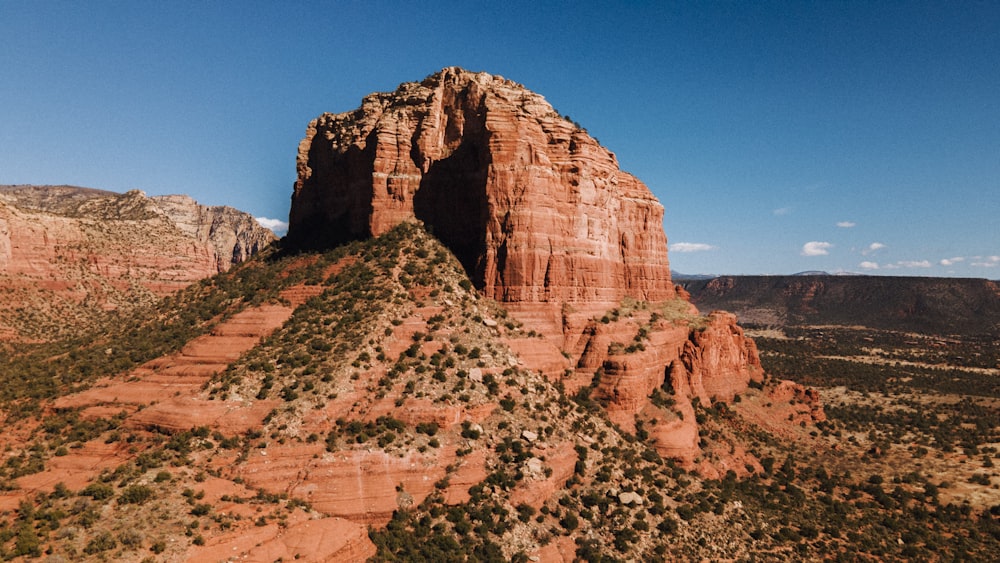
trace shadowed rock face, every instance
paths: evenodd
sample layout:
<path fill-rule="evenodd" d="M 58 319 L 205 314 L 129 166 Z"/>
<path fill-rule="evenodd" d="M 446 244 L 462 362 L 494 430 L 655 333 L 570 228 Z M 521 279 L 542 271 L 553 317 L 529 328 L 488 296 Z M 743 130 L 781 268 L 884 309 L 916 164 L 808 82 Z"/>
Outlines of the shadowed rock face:
<path fill-rule="evenodd" d="M 662 224 L 663 209 L 642 182 L 619 169 L 616 157 L 580 128 L 559 115 L 541 96 L 501 77 L 449 67 L 419 83 L 403 83 L 395 92 L 370 94 L 354 112 L 322 115 L 311 123 L 299 148 L 298 171 L 290 216 L 289 243 L 306 248 L 321 248 L 353 239 L 379 235 L 403 221 L 418 219 L 455 253 L 473 282 L 486 296 L 508 302 L 615 302 L 627 296 L 655 302 L 674 297 Z"/>

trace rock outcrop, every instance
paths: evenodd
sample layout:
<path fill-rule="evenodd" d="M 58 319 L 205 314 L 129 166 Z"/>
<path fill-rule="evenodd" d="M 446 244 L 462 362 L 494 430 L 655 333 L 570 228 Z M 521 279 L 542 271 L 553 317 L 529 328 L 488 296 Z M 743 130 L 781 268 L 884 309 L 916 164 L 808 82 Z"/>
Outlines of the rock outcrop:
<path fill-rule="evenodd" d="M 187 195 L 168 195 L 150 197 L 155 208 L 169 218 L 179 230 L 194 239 L 211 245 L 216 259 L 216 268 L 218 272 L 226 271 L 232 266 L 243 262 L 275 240 L 274 233 L 263 227 L 249 214 L 227 206 L 202 206 Z"/>
<path fill-rule="evenodd" d="M 708 317 L 708 326 L 692 331 L 681 355 L 692 396 L 698 397 L 704 405 L 720 400 L 726 402 L 732 401 L 736 395 L 745 391 L 751 380 L 763 381 L 763 371 L 755 343 L 744 335 L 733 314 L 714 310 Z"/>
<path fill-rule="evenodd" d="M 753 341 L 745 337 L 732 314 L 717 312 L 702 318 L 687 300 L 687 292 L 672 286 L 662 221 L 663 208 L 642 182 L 620 169 L 615 156 L 574 123 L 559 115 L 542 97 L 505 78 L 448 67 L 418 83 L 403 83 L 395 92 L 370 94 L 354 112 L 323 115 L 310 123 L 299 149 L 288 239 L 292 245 L 316 248 L 379 235 L 404 221 L 419 220 L 457 256 L 476 287 L 487 297 L 501 301 L 524 325 L 545 335 L 544 341 L 514 344 L 524 365 L 562 381 L 570 392 L 589 385 L 617 425 L 632 431 L 645 412 L 655 411 L 654 440 L 663 454 L 690 462 L 700 453 L 692 400 L 728 402 L 765 377 Z M 656 409 L 649 398 L 658 388 L 672 391 L 679 417 Z M 643 305 L 619 320 L 620 305 L 625 301 Z"/>
<path fill-rule="evenodd" d="M 7 295 L 0 307 L 0 338 L 46 339 L 81 326 L 101 310 L 126 309 L 172 292 L 198 280 L 226 270 L 269 245 L 276 237 L 247 214 L 230 208 L 201 206 L 187 196 L 148 197 L 138 190 L 123 194 L 68 186 L 4 186 L 0 188 L 0 287 Z"/>
<path fill-rule="evenodd" d="M 487 296 L 504 302 L 607 303 L 630 297 L 654 302 L 674 297 L 662 226 L 663 208 L 639 179 L 620 170 L 615 156 L 575 124 L 558 114 L 541 96 L 499 76 L 447 68 L 421 82 L 402 84 L 395 92 L 370 94 L 354 112 L 322 115 L 311 123 L 300 146 L 288 239 L 296 245 L 315 247 L 381 234 L 402 221 L 418 218 L 457 255 L 475 285 Z"/>

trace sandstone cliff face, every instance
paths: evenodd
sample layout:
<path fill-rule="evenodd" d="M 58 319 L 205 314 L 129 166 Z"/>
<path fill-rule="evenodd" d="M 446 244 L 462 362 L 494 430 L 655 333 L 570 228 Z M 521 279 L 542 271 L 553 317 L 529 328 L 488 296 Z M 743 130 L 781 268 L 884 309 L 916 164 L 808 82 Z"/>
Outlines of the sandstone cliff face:
<path fill-rule="evenodd" d="M 692 331 L 689 339 L 685 344 L 681 359 L 684 365 L 692 395 L 698 397 L 705 405 L 718 400 L 729 402 L 738 394 L 745 391 L 751 380 L 758 382 L 763 381 L 763 371 L 755 343 L 745 336 L 731 313 L 716 311 L 708 316 L 708 325 L 701 329 Z"/>
<path fill-rule="evenodd" d="M 275 240 L 274 234 L 258 225 L 251 216 L 228 208 L 202 206 L 184 196 L 147 197 L 139 190 L 123 194 L 63 186 L 0 186 L 0 287 L 8 296 L 0 307 L 0 338 L 26 337 L 33 338 L 54 337 L 92 319 L 96 311 L 128 308 L 172 292 L 198 280 L 220 272 L 249 257 Z"/>
<path fill-rule="evenodd" d="M 289 239 L 297 245 L 314 247 L 380 234 L 402 221 L 418 218 L 456 254 L 477 287 L 488 297 L 508 302 L 616 302 L 627 296 L 656 302 L 673 297 L 662 222 L 663 209 L 641 181 L 620 170 L 615 156 L 581 129 L 558 114 L 541 96 L 501 77 L 449 67 L 419 83 L 404 83 L 395 92 L 367 95 L 358 111 L 323 115 L 310 123 L 299 149 L 298 174 L 290 216 Z"/>
<path fill-rule="evenodd" d="M 232 266 L 246 260 L 273 242 L 276 238 L 272 232 L 258 224 L 256 220 L 248 214 L 226 206 L 205 207 L 186 195 L 169 195 L 150 198 L 155 209 L 163 213 L 182 232 L 194 239 L 210 245 L 215 255 L 217 272 L 226 271 Z"/>
<path fill-rule="evenodd" d="M 691 400 L 731 402 L 752 380 L 763 381 L 763 371 L 753 342 L 744 336 L 733 315 L 718 312 L 698 320 L 697 311 L 671 283 L 661 206 L 642 182 L 619 169 L 616 157 L 576 125 L 559 115 L 542 97 L 503 77 L 448 67 L 418 83 L 403 83 L 395 92 L 370 94 L 354 112 L 323 115 L 310 123 L 299 149 L 288 239 L 295 246 L 320 248 L 349 240 L 380 235 L 402 222 L 418 219 L 458 257 L 468 275 L 485 296 L 501 301 L 520 321 L 546 337 L 541 343 L 513 343 L 524 365 L 557 379 L 571 373 L 563 382 L 571 392 L 589 385 L 600 370 L 600 383 L 592 390 L 617 425 L 630 431 L 653 407 L 649 396 L 657 389 L 673 388 L 678 414 L 646 417 L 662 421 L 653 431 L 662 454 L 691 461 L 698 455 L 698 432 Z M 649 308 L 610 323 L 596 320 L 626 300 L 648 304 Z"/>

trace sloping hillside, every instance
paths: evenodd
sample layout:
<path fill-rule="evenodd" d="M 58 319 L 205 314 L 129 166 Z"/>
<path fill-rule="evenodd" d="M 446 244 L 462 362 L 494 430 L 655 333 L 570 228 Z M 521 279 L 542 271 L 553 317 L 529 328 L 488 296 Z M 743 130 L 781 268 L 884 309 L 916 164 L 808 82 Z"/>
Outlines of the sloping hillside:
<path fill-rule="evenodd" d="M 17 559 L 47 552 L 67 560 L 291 560 L 411 560 L 550 561 L 740 559 L 767 551 L 773 559 L 799 560 L 865 543 L 864 553 L 899 556 L 905 546 L 887 540 L 871 492 L 858 489 L 858 481 L 819 460 L 844 446 L 825 422 L 818 438 L 801 388 L 765 377 L 730 403 L 695 403 L 685 413 L 682 391 L 666 384 L 651 394 L 663 415 L 693 419 L 702 454 L 691 467 L 659 454 L 654 421 L 639 419 L 634 432 L 624 431 L 608 419 L 600 375 L 570 394 L 565 385 L 577 376 L 545 375 L 539 354 L 527 345 L 545 338 L 475 292 L 457 259 L 416 226 L 405 224 L 378 238 L 321 253 L 262 256 L 163 301 L 154 316 L 61 353 L 50 344 L 13 358 L 2 373 L 55 384 L 7 392 L 0 536 L 4 553 Z M 952 554 L 968 523 L 959 517 L 935 533 L 936 550 Z M 607 313 L 609 325 L 644 315 L 643 303 Z M 940 511 L 938 498 L 915 496 L 906 510 Z M 674 317 L 695 334 L 709 322 L 702 317 Z M 965 552 L 983 555 L 992 544 L 984 542 Z M 920 529 L 906 517 L 899 520 L 903 530 Z M 722 469 L 714 479 L 704 476 L 707 466 Z M 805 492 L 823 486 L 824 497 Z M 920 490 L 919 479 L 902 490 Z"/>

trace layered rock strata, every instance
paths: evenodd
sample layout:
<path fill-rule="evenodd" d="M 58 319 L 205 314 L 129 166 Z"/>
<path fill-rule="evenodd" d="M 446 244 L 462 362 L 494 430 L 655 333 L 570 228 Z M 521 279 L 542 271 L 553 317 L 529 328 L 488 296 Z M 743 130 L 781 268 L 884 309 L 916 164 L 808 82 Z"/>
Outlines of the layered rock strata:
<path fill-rule="evenodd" d="M 418 218 L 457 255 L 476 286 L 488 297 L 507 302 L 593 303 L 616 302 L 627 296 L 654 302 L 674 297 L 662 226 L 663 208 L 641 181 L 620 169 L 615 156 L 575 124 L 558 114 L 541 96 L 499 76 L 447 68 L 421 82 L 402 84 L 395 92 L 370 94 L 354 112 L 323 115 L 310 123 L 299 149 L 296 181 L 290 217 L 289 238 L 294 244 L 316 247 L 381 234 L 402 221 Z"/>
<path fill-rule="evenodd" d="M 0 186 L 0 290 L 7 294 L 0 307 L 0 338 L 41 338 L 57 336 L 62 330 L 85 324 L 99 310 L 127 308 L 177 290 L 193 282 L 228 269 L 269 245 L 276 237 L 247 214 L 225 207 L 206 207 L 185 196 L 148 197 L 138 190 L 123 194 L 64 186 Z"/>
<path fill-rule="evenodd" d="M 620 169 L 615 156 L 574 123 L 559 115 L 541 96 L 499 76 L 448 67 L 418 83 L 403 83 L 395 92 L 370 94 L 354 112 L 322 115 L 310 123 L 299 148 L 288 239 L 293 246 L 318 248 L 381 234 L 404 221 L 418 220 L 456 254 L 474 284 L 485 296 L 502 302 L 524 325 L 545 335 L 543 343 L 513 345 L 525 365 L 562 380 L 570 392 L 590 384 L 616 424 L 631 430 L 642 417 L 658 421 L 651 433 L 662 454 L 692 462 L 700 450 L 693 403 L 728 402 L 765 377 L 753 342 L 744 336 L 733 315 L 716 312 L 703 319 L 671 281 L 661 205 L 641 181 Z M 623 320 L 598 319 L 626 301 L 643 304 L 640 313 Z M 657 389 L 669 390 L 677 407 L 673 415 L 652 404 L 650 397 Z"/>

